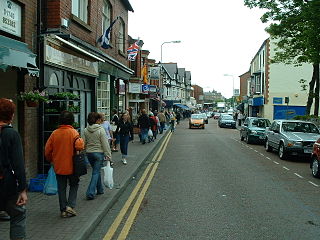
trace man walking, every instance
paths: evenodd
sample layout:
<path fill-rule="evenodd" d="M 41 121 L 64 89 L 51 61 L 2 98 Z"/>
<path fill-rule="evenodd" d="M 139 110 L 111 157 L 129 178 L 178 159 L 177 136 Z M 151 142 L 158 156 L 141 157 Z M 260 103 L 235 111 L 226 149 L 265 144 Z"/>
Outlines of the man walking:
<path fill-rule="evenodd" d="M 144 144 L 146 143 L 146 139 L 148 135 L 148 131 L 150 127 L 150 123 L 149 118 L 146 113 L 146 111 L 147 110 L 143 109 L 141 110 L 141 114 L 138 119 L 138 125 L 140 129 L 141 139 L 142 144 Z"/>
<path fill-rule="evenodd" d="M 157 116 L 160 122 L 160 127 L 159 131 L 161 135 L 162 134 L 165 126 L 166 118 L 163 112 L 163 110 L 161 110 L 160 113 L 159 112 Z"/>

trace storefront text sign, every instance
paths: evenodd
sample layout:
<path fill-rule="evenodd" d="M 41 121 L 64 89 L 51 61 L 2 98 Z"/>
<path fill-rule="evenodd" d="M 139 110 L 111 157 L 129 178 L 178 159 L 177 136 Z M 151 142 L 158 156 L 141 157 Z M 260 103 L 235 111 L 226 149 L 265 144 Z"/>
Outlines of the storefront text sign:
<path fill-rule="evenodd" d="M 150 80 L 159 80 L 160 78 L 160 67 L 150 67 Z"/>
<path fill-rule="evenodd" d="M 141 93 L 141 84 L 139 83 L 129 83 L 129 91 L 127 92 L 132 93 Z"/>
<path fill-rule="evenodd" d="M 21 6 L 12 1 L 8 0 L 1 0 L 0 3 L 0 30 L 7 32 L 16 36 L 21 37 Z"/>
<path fill-rule="evenodd" d="M 92 62 L 82 58 L 63 52 L 56 49 L 50 46 L 46 45 L 45 48 L 45 59 L 46 63 L 57 65 L 77 71 L 87 75 L 97 76 L 99 75 L 98 68 L 98 63 L 96 62 Z"/>

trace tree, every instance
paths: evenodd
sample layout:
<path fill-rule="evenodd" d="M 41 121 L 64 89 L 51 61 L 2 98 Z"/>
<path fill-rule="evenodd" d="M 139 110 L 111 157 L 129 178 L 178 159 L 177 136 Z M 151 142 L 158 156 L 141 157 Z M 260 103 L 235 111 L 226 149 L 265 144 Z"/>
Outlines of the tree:
<path fill-rule="evenodd" d="M 244 0 L 244 4 L 250 8 L 256 7 L 267 10 L 262 16 L 261 19 L 262 23 L 270 22 L 269 26 L 266 30 L 270 35 L 273 38 L 277 40 L 275 57 L 270 61 L 274 63 L 281 62 L 287 64 L 295 64 L 297 67 L 303 63 L 309 63 L 313 65 L 313 73 L 312 78 L 309 83 L 309 91 L 307 103 L 306 114 L 310 116 L 311 107 L 313 103 L 313 99 L 315 99 L 314 114 L 317 117 L 319 113 L 319 74 L 320 52 L 320 0 Z"/>

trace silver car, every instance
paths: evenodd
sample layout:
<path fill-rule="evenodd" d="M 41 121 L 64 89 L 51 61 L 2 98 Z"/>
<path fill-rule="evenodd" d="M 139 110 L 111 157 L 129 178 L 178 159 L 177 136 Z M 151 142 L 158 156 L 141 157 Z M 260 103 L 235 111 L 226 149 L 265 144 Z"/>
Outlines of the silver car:
<path fill-rule="evenodd" d="M 277 150 L 279 155 L 280 159 L 286 159 L 290 155 L 307 155 L 311 156 L 313 145 L 320 137 L 320 133 L 318 127 L 314 123 L 310 122 L 294 120 L 275 120 L 270 127 L 266 129 L 266 136 L 265 145 L 266 151 L 272 151 L 273 149 Z"/>

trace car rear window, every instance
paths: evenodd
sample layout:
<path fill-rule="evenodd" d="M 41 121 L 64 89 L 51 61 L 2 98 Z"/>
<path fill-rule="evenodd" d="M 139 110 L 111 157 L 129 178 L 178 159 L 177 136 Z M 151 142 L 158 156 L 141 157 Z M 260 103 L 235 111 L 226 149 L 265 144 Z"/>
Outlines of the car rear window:
<path fill-rule="evenodd" d="M 315 133 L 319 134 L 319 130 L 316 125 L 312 123 L 296 122 L 283 122 L 282 125 L 282 130 L 286 132 L 298 132 L 311 133 Z"/>

